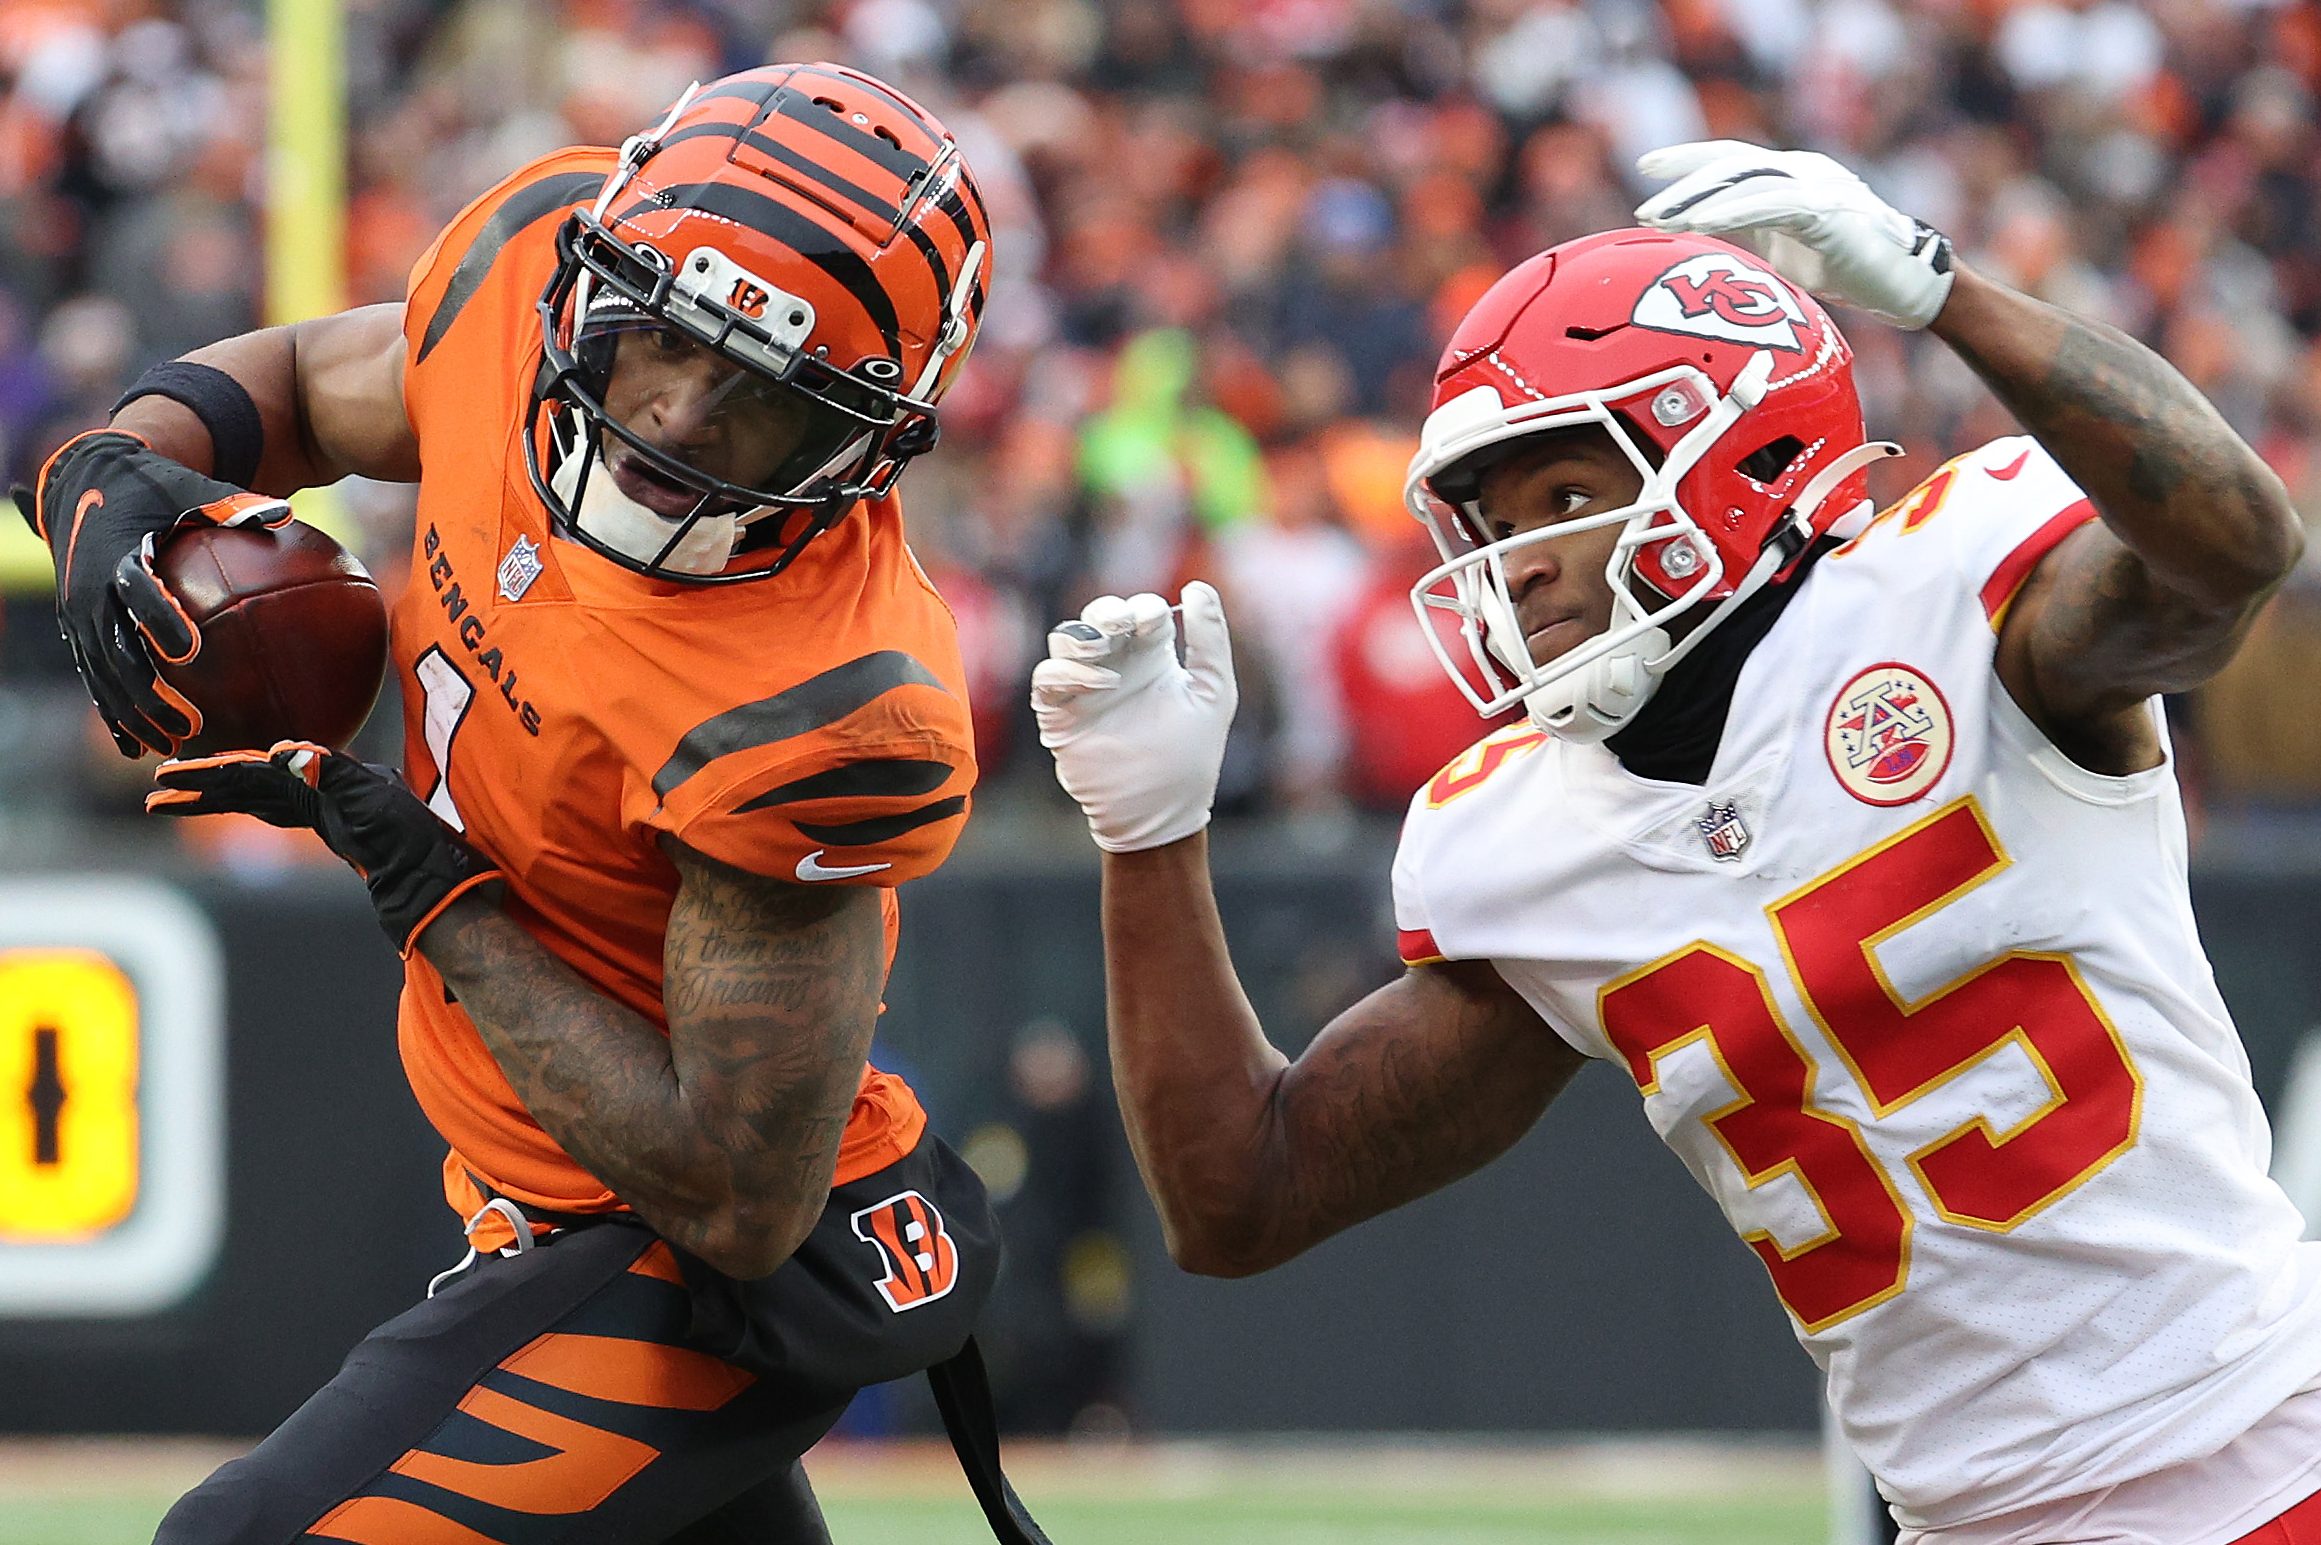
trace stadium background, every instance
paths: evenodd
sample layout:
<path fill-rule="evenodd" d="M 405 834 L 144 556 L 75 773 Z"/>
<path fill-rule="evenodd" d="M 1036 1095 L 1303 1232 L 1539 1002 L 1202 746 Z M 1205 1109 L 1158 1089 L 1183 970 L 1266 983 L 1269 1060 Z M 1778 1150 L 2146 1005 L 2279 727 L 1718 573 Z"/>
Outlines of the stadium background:
<path fill-rule="evenodd" d="M 1710 134 L 1829 149 L 2009 283 L 2121 325 L 2163 350 L 2321 513 L 2321 5 L 2282 3 L 1484 0 L 856 0 L 345 0 L 344 13 L 289 0 L 5 0 L 0 5 L 0 468 L 20 482 L 147 364 L 270 319 L 390 298 L 440 223 L 509 168 L 559 143 L 618 141 L 694 80 L 775 58 L 829 58 L 873 70 L 921 98 L 964 139 L 992 206 L 998 255 L 989 317 L 934 454 L 905 485 L 914 542 L 961 619 L 987 780 L 960 856 L 904 897 L 908 925 L 881 1045 L 1000 1194 L 1013 1250 L 992 1339 L 1012 1428 L 1089 1439 L 1233 1431 L 1811 1434 L 1814 1386 L 1760 1280 L 1608 1074 L 1584 1077 L 1538 1134 L 1493 1171 L 1254 1283 L 1198 1283 L 1169 1268 L 1130 1170 L 1104 1076 L 1092 854 L 1032 738 L 1021 687 L 1045 624 L 1095 594 L 1218 579 L 1237 618 L 1244 700 L 1227 771 L 1218 858 L 1239 957 L 1278 1038 L 1292 1046 L 1393 968 L 1383 875 L 1406 792 L 1474 735 L 1474 720 L 1434 667 L 1402 596 L 1428 549 L 1398 499 L 1434 353 L 1463 307 L 1505 266 L 1546 244 L 1627 220 L 1640 149 Z M 73 1193 L 0 1151 L 0 1432 L 259 1433 L 327 1374 L 344 1347 L 458 1253 L 432 1180 L 436 1154 L 392 1062 L 392 967 L 356 891 L 319 849 L 237 821 L 158 830 L 135 814 L 144 774 L 109 750 L 53 636 L 41 550 L 12 528 L 0 536 L 0 1141 L 38 1126 L 31 990 L 4 954 L 89 924 L 139 995 L 144 1078 L 123 1083 L 126 1174 Z M 2310 921 L 2321 909 L 2321 567 L 2308 563 L 2219 682 L 2173 708 L 2205 935 L 2271 1098 L 2321 1000 Z M 1941 346 L 1849 318 L 1869 421 L 1913 455 L 1873 470 L 1881 500 L 2010 423 Z M 169 1080 L 156 982 L 216 950 L 216 1071 Z M 315 508 L 392 585 L 407 566 L 411 503 L 402 489 L 352 483 Z M 268 127 L 288 91 L 327 103 L 332 60 L 345 90 L 344 163 L 310 129 Z M 925 1430 L 915 1391 L 868 1398 L 849 1422 L 862 1435 Z M 170 1208 L 190 1209 L 180 1256 L 103 1254 Z M 363 745 L 392 758 L 386 703 Z"/>

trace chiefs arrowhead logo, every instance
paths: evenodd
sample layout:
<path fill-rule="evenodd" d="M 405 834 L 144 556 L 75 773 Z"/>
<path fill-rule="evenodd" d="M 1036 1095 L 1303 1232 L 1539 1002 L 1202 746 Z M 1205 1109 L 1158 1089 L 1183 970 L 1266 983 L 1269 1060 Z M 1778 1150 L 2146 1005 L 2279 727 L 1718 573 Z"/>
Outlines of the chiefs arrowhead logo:
<path fill-rule="evenodd" d="M 855 1236 L 879 1250 L 886 1274 L 875 1286 L 893 1311 L 901 1313 L 944 1297 L 957 1282 L 959 1253 L 935 1205 L 917 1190 L 908 1190 L 851 1214 L 850 1222 Z"/>
<path fill-rule="evenodd" d="M 1632 313 L 1632 323 L 1649 329 L 1803 353 L 1802 335 L 1810 325 L 1792 290 L 1778 276 L 1732 253 L 1699 253 L 1672 267 L 1642 293 Z"/>

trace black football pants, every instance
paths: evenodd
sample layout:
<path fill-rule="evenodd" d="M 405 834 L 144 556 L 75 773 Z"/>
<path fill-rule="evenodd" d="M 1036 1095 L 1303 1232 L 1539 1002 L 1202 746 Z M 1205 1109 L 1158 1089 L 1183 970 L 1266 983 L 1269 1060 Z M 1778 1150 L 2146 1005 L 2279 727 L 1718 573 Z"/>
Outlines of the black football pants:
<path fill-rule="evenodd" d="M 798 1458 L 833 1425 L 856 1389 L 932 1366 L 963 1348 L 998 1268 L 998 1241 L 981 1185 L 961 1161 L 931 1135 L 898 1164 L 837 1189 L 809 1241 L 771 1277 L 739 1283 L 681 1254 L 631 1218 L 566 1228 L 517 1256 L 487 1256 L 432 1297 L 375 1330 L 349 1356 L 338 1374 L 267 1439 L 182 1498 L 162 1523 L 155 1545 L 283 1545 L 312 1539 L 376 1545 L 826 1545 L 829 1537 Z"/>

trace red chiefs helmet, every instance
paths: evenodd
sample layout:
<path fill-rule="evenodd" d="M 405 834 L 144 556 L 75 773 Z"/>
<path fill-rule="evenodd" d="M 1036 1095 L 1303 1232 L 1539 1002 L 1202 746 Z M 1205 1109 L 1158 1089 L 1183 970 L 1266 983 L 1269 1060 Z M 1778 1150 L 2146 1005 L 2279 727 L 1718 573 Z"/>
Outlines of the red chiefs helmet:
<path fill-rule="evenodd" d="M 1866 465 L 1896 448 L 1866 443 L 1848 344 L 1818 304 L 1745 250 L 1711 238 L 1630 228 L 1575 240 L 1532 257 L 1499 280 L 1465 316 L 1444 353 L 1405 496 L 1432 534 L 1443 559 L 1411 591 L 1423 625 L 1431 608 L 1457 614 L 1471 659 L 1462 660 L 1428 627 L 1438 657 L 1480 712 L 1491 716 L 1522 700 L 1541 727 L 1586 741 L 1612 734 L 1641 708 L 1661 676 L 1747 594 L 1785 577 L 1812 539 L 1867 503 Z M 1522 437 L 1577 425 L 1599 425 L 1634 464 L 1644 484 L 1634 503 L 1489 541 L 1474 505 L 1480 471 Z M 1623 527 L 1607 569 L 1615 604 L 1610 629 L 1542 666 L 1533 663 L 1509 592 L 1504 558 L 1522 545 L 1609 524 Z M 1673 645 L 1669 624 L 1704 605 L 1710 609 Z"/>
<path fill-rule="evenodd" d="M 906 464 L 936 442 L 936 406 L 969 352 L 984 303 L 991 233 L 982 198 L 952 135 L 925 109 L 870 76 L 834 65 L 785 63 L 691 87 L 656 127 L 629 139 L 591 208 L 574 212 L 559 234 L 557 268 L 539 304 L 544 338 L 524 439 L 531 480 L 561 531 L 633 570 L 700 583 L 775 575 L 860 500 L 885 496 Z M 654 442 L 608 406 L 616 374 L 634 368 L 690 378 L 699 449 Z"/>

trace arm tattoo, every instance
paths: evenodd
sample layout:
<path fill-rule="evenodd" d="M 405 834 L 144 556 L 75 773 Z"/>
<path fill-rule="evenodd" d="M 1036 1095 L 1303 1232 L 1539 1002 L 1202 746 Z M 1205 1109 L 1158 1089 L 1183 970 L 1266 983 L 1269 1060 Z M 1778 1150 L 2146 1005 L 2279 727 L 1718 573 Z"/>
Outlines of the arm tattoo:
<path fill-rule="evenodd" d="M 527 1109 L 572 1157 L 672 1241 L 710 1257 L 779 1236 L 792 1245 L 823 1205 L 868 1047 L 882 968 L 883 936 L 874 891 L 802 892 L 685 855 L 679 861 L 684 881 L 668 927 L 665 996 L 669 1033 L 594 989 L 502 912 L 458 903 L 423 936 L 421 948 L 450 985 Z"/>
<path fill-rule="evenodd" d="M 2302 544 L 2300 524 L 2278 479 L 2193 385 L 2157 354 L 2121 332 L 1979 279 L 1953 295 L 1964 303 L 1937 320 L 1936 330 L 2088 495 L 2103 519 L 2103 530 L 2059 547 L 2025 635 L 2039 700 L 2074 722 L 2124 709 L 2156 691 L 2187 689 L 2204 680 L 2227 659 L 2254 610 L 2293 566 Z"/>
<path fill-rule="evenodd" d="M 2104 512 L 2136 533 L 2162 537 L 2173 517 L 2208 524 L 2200 515 L 2216 504 L 2241 517 L 2266 507 L 2265 469 L 2254 453 L 2195 388 L 2161 357 L 2114 328 L 2056 311 L 2063 331 L 2037 372 L 2022 372 L 1998 351 L 1986 351 L 1973 339 L 1953 340 L 1953 346 Z"/>
<path fill-rule="evenodd" d="M 2278 480 L 2201 393 L 2158 354 L 2113 328 L 2009 292 L 1992 295 L 1987 295 L 1960 326 L 1940 326 L 1942 336 L 2091 498 L 2115 535 L 2164 588 L 2239 602 L 2268 588 L 2294 559 L 2294 513 Z"/>

